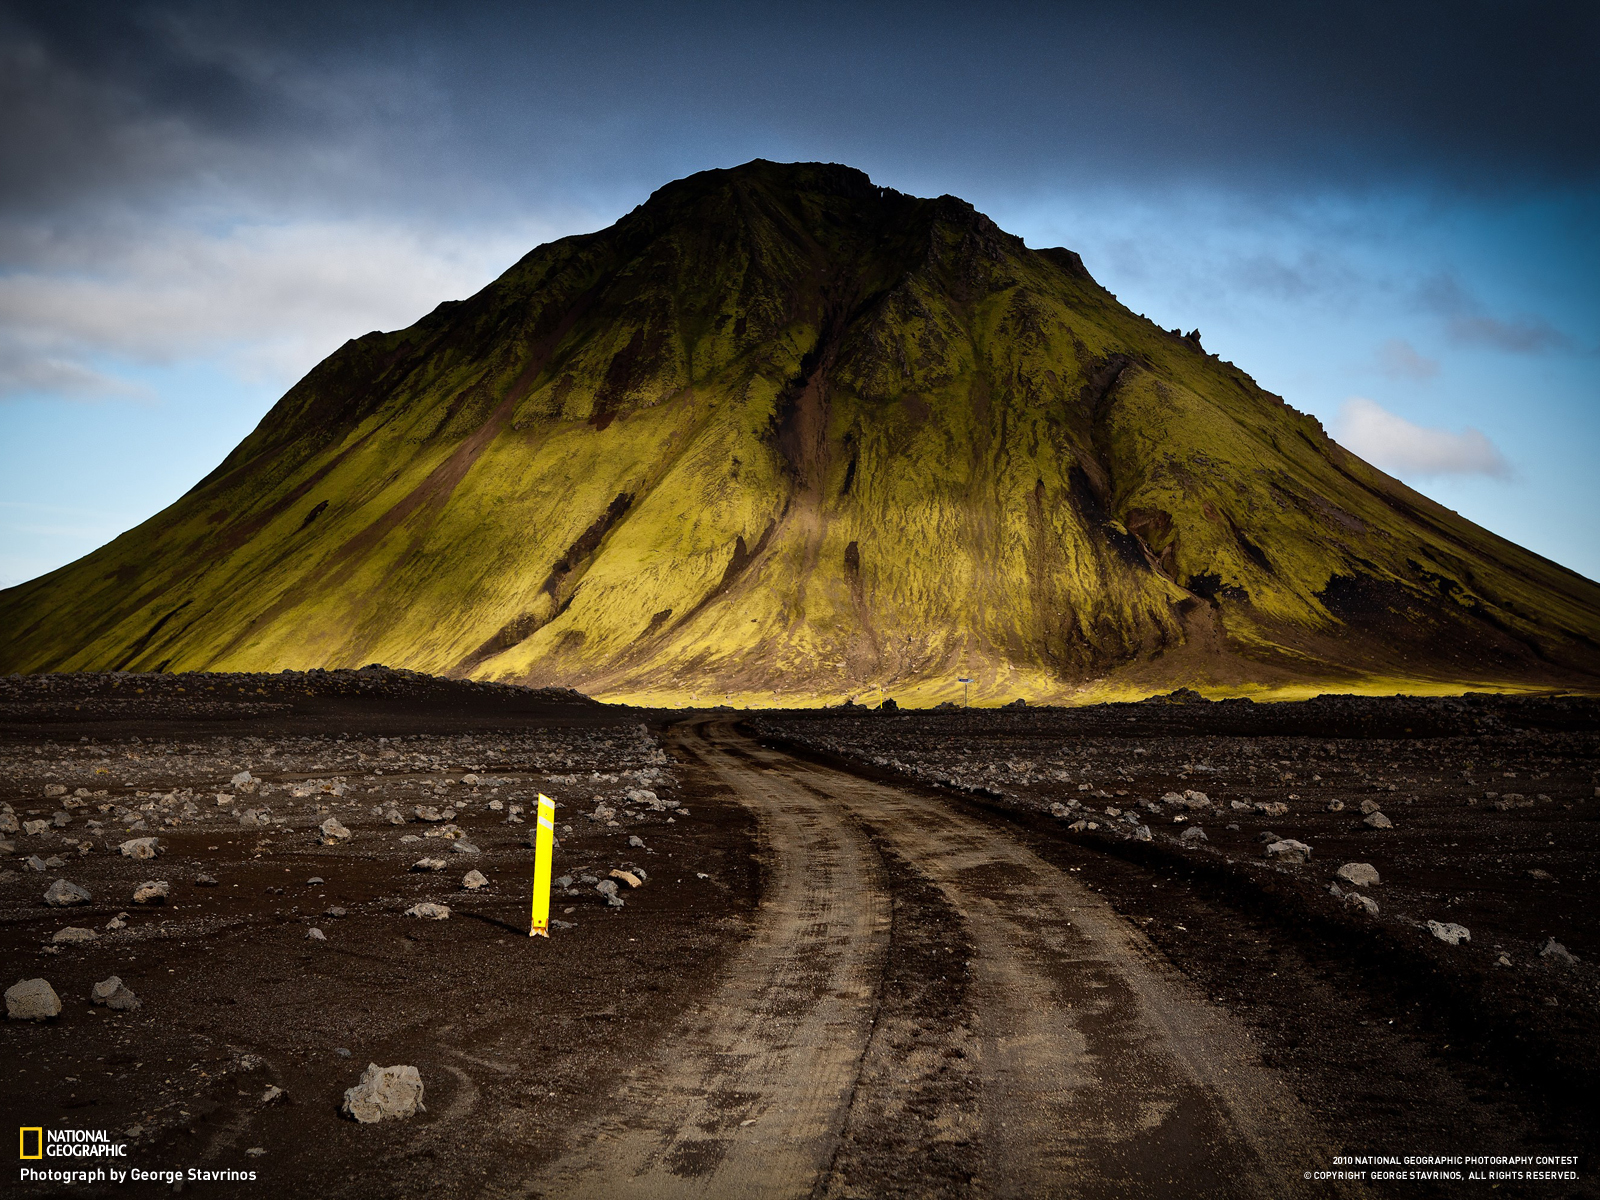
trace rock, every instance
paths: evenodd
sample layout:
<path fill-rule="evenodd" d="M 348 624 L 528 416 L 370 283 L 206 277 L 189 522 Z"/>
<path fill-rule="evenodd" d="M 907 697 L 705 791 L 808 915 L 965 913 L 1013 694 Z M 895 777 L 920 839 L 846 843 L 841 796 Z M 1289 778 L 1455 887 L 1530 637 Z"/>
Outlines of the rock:
<path fill-rule="evenodd" d="M 137 904 L 147 904 L 158 905 L 165 904 L 169 896 L 170 886 L 167 881 L 146 881 L 135 888 L 133 895 L 133 902 Z"/>
<path fill-rule="evenodd" d="M 635 835 L 631 835 L 628 839 L 628 847 L 633 848 L 642 849 L 646 848 L 643 839 Z"/>
<path fill-rule="evenodd" d="M 262 1105 L 270 1105 L 282 1102 L 287 1095 L 285 1090 L 275 1085 L 269 1085 L 265 1090 L 259 1101 Z"/>
<path fill-rule="evenodd" d="M 1435 938 L 1454 946 L 1464 941 L 1470 942 L 1470 931 L 1465 927 L 1455 923 L 1443 923 L 1432 920 L 1428 920 L 1426 926 Z"/>
<path fill-rule="evenodd" d="M 82 927 L 66 927 L 57 931 L 51 938 L 52 944 L 80 944 L 96 940 L 99 935 L 95 930 Z"/>
<path fill-rule="evenodd" d="M 593 812 L 589 814 L 589 819 L 598 823 L 604 823 L 614 820 L 616 816 L 616 809 L 602 802 L 597 804 Z"/>
<path fill-rule="evenodd" d="M 1265 857 L 1284 863 L 1305 863 L 1311 855 L 1311 848 L 1304 843 L 1294 839 L 1282 839 L 1265 846 Z"/>
<path fill-rule="evenodd" d="M 477 787 L 481 781 L 475 773 L 468 773 L 463 775 L 461 781 L 462 785 L 470 787 Z"/>
<path fill-rule="evenodd" d="M 91 896 L 87 890 L 64 879 L 57 879 L 44 894 L 44 902 L 51 907 L 66 907 L 90 902 Z"/>
<path fill-rule="evenodd" d="M 251 774 L 249 770 L 244 770 L 232 776 L 229 784 L 237 791 L 249 792 L 254 790 L 258 782 Z"/>
<path fill-rule="evenodd" d="M 126 927 L 127 921 L 129 913 L 124 912 L 119 913 L 106 924 L 105 929 L 112 931 L 120 930 Z"/>
<path fill-rule="evenodd" d="M 27 869 L 41 873 L 49 869 L 47 861 L 37 855 L 32 855 L 26 861 L 25 865 Z"/>
<path fill-rule="evenodd" d="M 605 879 L 596 884 L 596 890 L 606 897 L 608 906 L 615 907 L 623 907 L 625 903 L 619 895 L 616 882 L 611 879 Z"/>
<path fill-rule="evenodd" d="M 447 860 L 435 858 L 421 858 L 409 870 L 416 871 L 436 871 L 444 869 L 448 865 Z"/>
<path fill-rule="evenodd" d="M 4 810 L 0 815 L 0 834 L 16 834 L 19 830 L 19 824 L 13 812 Z"/>
<path fill-rule="evenodd" d="M 43 794 L 46 798 L 51 798 L 63 796 L 67 793 L 66 785 L 56 784 L 45 784 Z"/>
<path fill-rule="evenodd" d="M 1279 816 L 1286 815 L 1289 810 L 1287 804 L 1280 802 L 1258 802 L 1255 807 L 1262 814 L 1270 816 Z"/>
<path fill-rule="evenodd" d="M 1336 872 L 1337 877 L 1357 887 L 1379 886 L 1380 880 L 1379 874 L 1372 864 L 1352 862 L 1342 865 Z"/>
<path fill-rule="evenodd" d="M 1326 806 L 1326 811 L 1333 813 L 1342 812 L 1345 807 L 1344 801 L 1337 799 L 1333 799 Z"/>
<path fill-rule="evenodd" d="M 307 886 L 320 886 L 325 884 L 323 877 L 317 876 L 313 876 L 307 879 Z"/>
<path fill-rule="evenodd" d="M 1361 801 L 1360 810 L 1363 815 L 1369 815 L 1379 810 L 1381 804 L 1373 799 L 1369 798 Z"/>
<path fill-rule="evenodd" d="M 1551 937 L 1540 951 L 1540 957 L 1560 961 L 1568 965 L 1575 965 L 1578 960 L 1566 947 Z"/>
<path fill-rule="evenodd" d="M 444 920 L 449 918 L 451 910 L 446 906 L 431 902 L 422 902 L 407 910 L 404 915 L 431 920 Z"/>
<path fill-rule="evenodd" d="M 384 815 L 384 819 L 393 825 L 403 825 L 407 823 L 407 818 L 396 809 L 390 809 Z"/>
<path fill-rule="evenodd" d="M 359 1083 L 346 1091 L 341 1112 L 361 1123 L 376 1123 L 386 1119 L 404 1119 L 426 1110 L 423 1101 L 424 1087 L 417 1068 L 407 1065 L 382 1067 L 370 1063 Z"/>
<path fill-rule="evenodd" d="M 555 886 L 564 889 L 571 888 L 574 882 L 574 877 L 569 874 L 561 876 L 554 880 Z"/>
<path fill-rule="evenodd" d="M 252 808 L 246 810 L 239 815 L 238 822 L 241 827 L 251 828 L 259 827 L 264 823 L 258 811 Z"/>
<path fill-rule="evenodd" d="M 1365 817 L 1363 823 L 1373 829 L 1389 829 L 1393 827 L 1393 821 L 1380 811 L 1375 811 Z"/>
<path fill-rule="evenodd" d="M 351 831 L 335 817 L 329 816 L 319 827 L 322 845 L 332 844 L 351 838 Z"/>
<path fill-rule="evenodd" d="M 142 838 L 131 839 L 120 844 L 119 849 L 122 855 L 137 860 L 146 860 L 155 858 L 162 852 L 157 837 L 146 837 Z"/>
<path fill-rule="evenodd" d="M 1053 802 L 1050 806 L 1049 810 L 1052 815 L 1058 818 L 1066 818 L 1072 815 L 1073 810 L 1065 804 L 1060 802 Z"/>
<path fill-rule="evenodd" d="M 49 983 L 41 977 L 19 982 L 6 990 L 4 994 L 8 1019 L 18 1020 L 44 1020 L 56 1017 L 62 1010 L 61 1001 Z"/>
<path fill-rule="evenodd" d="M 637 888 L 643 885 L 639 874 L 623 869 L 612 869 L 609 877 L 625 882 L 630 888 Z"/>
<path fill-rule="evenodd" d="M 316 927 L 311 927 L 307 932 L 307 939 L 317 941 L 326 941 L 326 937 L 321 929 Z"/>
<path fill-rule="evenodd" d="M 1527 875 L 1534 880 L 1543 881 L 1551 881 L 1554 877 L 1548 872 L 1539 868 L 1532 868 L 1527 871 Z"/>
<path fill-rule="evenodd" d="M 481 853 L 481 849 L 471 842 L 464 839 L 456 840 L 452 845 L 452 852 L 465 855 L 477 855 Z"/>
<path fill-rule="evenodd" d="M 334 919 L 339 919 L 347 916 L 347 910 L 341 906 L 333 906 L 326 911 L 325 916 Z"/>
<path fill-rule="evenodd" d="M 1208 837 L 1203 828 L 1198 826 L 1193 826 L 1184 830 L 1179 837 L 1180 844 L 1193 845 L 1209 841 Z"/>
<path fill-rule="evenodd" d="M 1152 834 L 1148 825 L 1140 824 L 1135 829 L 1132 836 L 1135 840 L 1147 842 L 1152 840 Z"/>
<path fill-rule="evenodd" d="M 194 886 L 201 887 L 213 887 L 218 886 L 217 878 L 203 874 L 196 877 L 194 881 Z"/>
<path fill-rule="evenodd" d="M 42 861 L 46 870 L 50 870 L 62 867 L 66 865 L 66 860 L 54 855 L 49 858 Z"/>
<path fill-rule="evenodd" d="M 93 1004 L 107 1007 L 115 1011 L 131 1011 L 141 1007 L 141 1003 L 118 976 L 113 976 L 92 986 L 90 998 Z"/>
<path fill-rule="evenodd" d="M 462 881 L 462 887 L 467 890 L 476 890 L 488 885 L 489 881 L 480 871 L 474 869 L 465 874 Z"/>
<path fill-rule="evenodd" d="M 22 831 L 26 836 L 42 836 L 48 833 L 51 827 L 50 822 L 45 820 L 28 820 L 23 822 Z"/>
<path fill-rule="evenodd" d="M 1346 906 L 1351 907 L 1358 907 L 1365 911 L 1369 916 L 1377 916 L 1379 912 L 1379 907 L 1375 901 L 1363 894 L 1352 891 L 1346 894 L 1343 899 Z"/>
<path fill-rule="evenodd" d="M 442 822 L 447 819 L 435 808 L 430 806 L 419 806 L 414 807 L 414 813 L 419 820 L 432 823 Z"/>

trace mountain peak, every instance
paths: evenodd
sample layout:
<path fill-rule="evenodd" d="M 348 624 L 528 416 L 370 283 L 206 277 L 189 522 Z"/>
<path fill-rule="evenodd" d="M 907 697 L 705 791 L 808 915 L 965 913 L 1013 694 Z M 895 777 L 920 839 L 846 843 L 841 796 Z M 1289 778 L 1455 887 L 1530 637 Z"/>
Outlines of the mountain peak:
<path fill-rule="evenodd" d="M 383 663 L 659 703 L 727 697 L 750 703 L 950 698 L 968 676 L 976 698 L 1058 700 L 1197 687 L 1268 694 L 1317 687 L 1591 686 L 1600 668 L 1600 588 L 1466 522 L 1356 458 L 1237 369 L 1121 307 L 1068 249 L 1031 250 L 958 197 L 912 198 L 841 164 L 754 162 L 669 183 L 610 228 L 538 247 L 477 296 L 438 308 L 409 329 L 352 340 L 298 383 L 217 470 L 171 508 L 78 563 L 0 595 L 0 669 L 272 669 Z"/>

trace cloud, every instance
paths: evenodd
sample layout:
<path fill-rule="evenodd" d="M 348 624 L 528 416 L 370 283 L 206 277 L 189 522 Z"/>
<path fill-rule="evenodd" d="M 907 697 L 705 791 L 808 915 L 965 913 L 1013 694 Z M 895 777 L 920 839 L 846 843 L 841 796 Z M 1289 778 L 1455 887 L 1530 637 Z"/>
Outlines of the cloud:
<path fill-rule="evenodd" d="M 1419 300 L 1424 308 L 1444 318 L 1449 336 L 1459 344 L 1484 347 L 1514 353 L 1535 354 L 1570 348 L 1573 339 L 1541 317 L 1525 316 L 1507 319 L 1491 314 L 1482 300 L 1472 293 L 1455 276 L 1446 274 L 1428 279 L 1419 290 Z"/>
<path fill-rule="evenodd" d="M 241 377 L 288 384 L 351 336 L 409 325 L 443 300 L 469 296 L 554 230 L 529 223 L 493 230 L 435 232 L 369 221 L 351 220 L 246 226 L 216 232 L 173 226 L 147 232 L 143 239 L 88 237 L 76 247 L 56 247 L 50 264 L 0 276 L 0 395 L 45 395 L 80 398 L 137 394 L 137 389 L 106 374 L 106 365 L 165 365 L 198 358 L 217 359 Z"/>
<path fill-rule="evenodd" d="M 1512 470 L 1500 452 L 1483 432 L 1470 427 L 1459 433 L 1416 425 L 1390 412 L 1368 398 L 1352 397 L 1343 404 L 1339 421 L 1339 440 L 1350 450 L 1383 469 L 1400 476 L 1481 475 L 1509 479 Z"/>
<path fill-rule="evenodd" d="M 1406 340 L 1392 337 L 1382 344 L 1377 353 L 1379 369 L 1391 377 L 1423 381 L 1431 379 L 1439 374 L 1440 366 L 1438 361 L 1422 355 Z"/>

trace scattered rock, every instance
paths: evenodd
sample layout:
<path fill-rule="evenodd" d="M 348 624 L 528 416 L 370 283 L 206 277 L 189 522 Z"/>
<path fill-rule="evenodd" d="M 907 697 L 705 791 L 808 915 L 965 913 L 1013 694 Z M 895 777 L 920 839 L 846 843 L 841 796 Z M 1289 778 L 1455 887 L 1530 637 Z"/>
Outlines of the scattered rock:
<path fill-rule="evenodd" d="M 44 902 L 51 907 L 65 907 L 88 903 L 92 898 L 87 890 L 64 879 L 56 879 L 44 894 Z"/>
<path fill-rule="evenodd" d="M 45 820 L 27 820 L 22 823 L 22 832 L 27 836 L 42 836 L 48 833 L 51 827 L 50 822 Z"/>
<path fill-rule="evenodd" d="M 474 869 L 465 874 L 462 881 L 462 887 L 467 890 L 476 890 L 488 885 L 489 881 L 480 871 Z"/>
<path fill-rule="evenodd" d="M 1578 960 L 1566 947 L 1551 937 L 1540 951 L 1540 958 L 1557 960 L 1569 965 L 1575 965 Z"/>
<path fill-rule="evenodd" d="M 634 872 L 622 869 L 612 869 L 609 877 L 625 882 L 630 888 L 639 888 L 642 884 L 642 879 Z"/>
<path fill-rule="evenodd" d="M 1344 895 L 1344 903 L 1350 907 L 1358 907 L 1362 909 L 1370 916 L 1377 916 L 1379 912 L 1379 906 L 1374 900 L 1360 893 L 1353 891 Z"/>
<path fill-rule="evenodd" d="M 1289 810 L 1287 804 L 1280 802 L 1258 802 L 1255 807 L 1260 813 L 1270 816 L 1279 816 L 1286 815 Z"/>
<path fill-rule="evenodd" d="M 598 823 L 605 823 L 614 820 L 616 816 L 616 809 L 604 803 L 598 803 L 593 812 L 589 814 L 589 819 Z"/>
<path fill-rule="evenodd" d="M 42 977 L 19 982 L 6 990 L 4 996 L 8 1018 L 16 1020 L 43 1020 L 55 1018 L 62 1010 L 61 1001 L 49 983 Z"/>
<path fill-rule="evenodd" d="M 326 911 L 325 916 L 334 919 L 339 919 L 347 916 L 347 910 L 341 906 L 333 906 Z"/>
<path fill-rule="evenodd" d="M 1539 868 L 1532 868 L 1527 871 L 1527 875 L 1534 880 L 1543 881 L 1551 881 L 1554 877 L 1548 872 Z"/>
<path fill-rule="evenodd" d="M 646 849 L 643 839 L 635 835 L 631 835 L 628 839 L 628 844 L 629 848 Z"/>
<path fill-rule="evenodd" d="M 133 902 L 137 904 L 154 905 L 165 904 L 169 897 L 170 887 L 168 881 L 146 881 L 136 887 L 133 894 Z"/>
<path fill-rule="evenodd" d="M 436 871 L 444 869 L 448 865 L 447 860 L 436 858 L 422 858 L 412 865 L 411 871 Z"/>
<path fill-rule="evenodd" d="M 202 874 L 196 877 L 194 881 L 194 886 L 201 887 L 214 887 L 219 885 L 217 879 L 209 875 Z"/>
<path fill-rule="evenodd" d="M 132 991 L 126 987 L 119 977 L 113 976 L 92 986 L 91 999 L 93 1004 L 107 1007 L 115 1011 L 132 1011 L 141 1007 L 141 1003 Z"/>
<path fill-rule="evenodd" d="M 479 777 L 474 773 L 466 773 L 461 780 L 462 785 L 470 787 L 477 787 L 480 781 Z"/>
<path fill-rule="evenodd" d="M 569 874 L 561 876 L 554 880 L 554 886 L 564 889 L 571 888 L 574 882 L 574 877 Z"/>
<path fill-rule="evenodd" d="M 252 775 L 249 770 L 244 770 L 231 777 L 230 784 L 236 791 L 251 792 L 255 790 L 258 782 Z"/>
<path fill-rule="evenodd" d="M 1350 862 L 1340 867 L 1336 873 L 1337 877 L 1357 887 L 1367 887 L 1379 885 L 1380 881 L 1379 872 L 1370 864 L 1366 863 Z"/>
<path fill-rule="evenodd" d="M 1360 810 L 1363 815 L 1369 815 L 1379 810 L 1380 806 L 1379 802 L 1373 799 L 1369 798 L 1361 801 Z"/>
<path fill-rule="evenodd" d="M 1147 842 L 1152 840 L 1152 834 L 1148 825 L 1144 824 L 1140 824 L 1135 829 L 1132 836 L 1137 841 Z"/>
<path fill-rule="evenodd" d="M 1455 923 L 1446 923 L 1430 920 L 1425 924 L 1435 938 L 1454 946 L 1464 941 L 1470 942 L 1470 931 L 1465 927 Z"/>
<path fill-rule="evenodd" d="M 1364 818 L 1363 824 L 1374 829 L 1389 829 L 1394 826 L 1392 820 L 1380 811 L 1374 811 Z"/>
<path fill-rule="evenodd" d="M 1180 844 L 1193 845 L 1209 841 L 1208 837 L 1203 828 L 1198 826 L 1191 826 L 1183 831 L 1179 837 Z"/>
<path fill-rule="evenodd" d="M 154 837 L 146 837 L 127 840 L 119 845 L 119 849 L 122 855 L 137 860 L 146 860 L 155 858 L 162 852 L 158 839 Z"/>
<path fill-rule="evenodd" d="M 325 935 L 321 929 L 316 927 L 311 927 L 306 934 L 308 940 L 319 941 L 326 941 Z"/>
<path fill-rule="evenodd" d="M 419 820 L 432 823 L 442 822 L 447 819 L 435 808 L 428 806 L 418 806 L 414 807 L 414 813 Z"/>
<path fill-rule="evenodd" d="M 79 944 L 97 940 L 99 935 L 95 930 L 83 927 L 66 927 L 57 931 L 51 938 L 52 944 Z"/>
<path fill-rule="evenodd" d="M 386 1119 L 402 1119 L 426 1111 L 423 1101 L 424 1088 L 417 1067 L 406 1065 L 382 1067 L 370 1063 L 359 1083 L 346 1091 L 341 1112 L 361 1123 L 376 1123 Z"/>
<path fill-rule="evenodd" d="M 454 853 L 467 855 L 477 855 L 481 853 L 481 849 L 471 842 L 464 839 L 456 840 L 452 845 L 452 850 Z"/>
<path fill-rule="evenodd" d="M 49 869 L 46 860 L 36 855 L 32 855 L 26 860 L 25 865 L 27 869 L 41 873 Z"/>
<path fill-rule="evenodd" d="M 126 927 L 127 919 L 129 914 L 125 912 L 121 912 L 107 922 L 105 929 L 112 931 L 120 930 Z"/>
<path fill-rule="evenodd" d="M 1311 848 L 1304 843 L 1293 839 L 1281 839 L 1266 846 L 1265 853 L 1266 857 L 1282 863 L 1303 863 L 1309 860 Z"/>
<path fill-rule="evenodd" d="M 606 897 L 608 907 L 623 907 L 625 903 L 618 894 L 617 883 L 611 879 L 605 879 L 596 884 L 596 890 Z"/>
<path fill-rule="evenodd" d="M 335 817 L 330 816 L 318 826 L 321 834 L 321 844 L 326 845 L 338 843 L 351 837 L 351 831 Z"/>
<path fill-rule="evenodd" d="M 404 915 L 423 919 L 438 920 L 449 919 L 451 910 L 446 906 L 431 902 L 422 902 L 407 910 Z"/>
<path fill-rule="evenodd" d="M 285 1090 L 275 1085 L 268 1085 L 259 1101 L 263 1105 L 270 1105 L 282 1102 L 287 1095 Z"/>
<path fill-rule="evenodd" d="M 265 823 L 256 809 L 250 808 L 239 815 L 238 822 L 240 826 L 250 828 L 259 827 Z"/>
<path fill-rule="evenodd" d="M 1344 801 L 1337 799 L 1333 799 L 1326 806 L 1326 811 L 1333 813 L 1342 812 L 1345 807 Z"/>

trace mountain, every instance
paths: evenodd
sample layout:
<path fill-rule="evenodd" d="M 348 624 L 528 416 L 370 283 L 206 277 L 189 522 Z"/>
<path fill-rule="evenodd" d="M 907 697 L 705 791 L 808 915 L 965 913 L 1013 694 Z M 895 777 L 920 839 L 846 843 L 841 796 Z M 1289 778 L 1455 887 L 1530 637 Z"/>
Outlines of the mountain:
<path fill-rule="evenodd" d="M 671 183 L 609 229 L 540 246 L 470 300 L 446 303 L 408 329 L 351 340 L 298 383 L 216 469 L 170 508 L 74 564 L 0 594 L 0 670 L 258 670 L 386 664 L 442 674 L 575 687 L 598 697 L 665 703 L 794 703 L 958 698 L 966 676 L 977 701 L 1127 696 L 1189 686 L 1242 694 L 1595 685 L 1600 676 L 1600 586 L 1474 525 L 1343 450 L 1317 424 L 1187 337 L 1128 312 L 1066 249 L 1031 250 L 960 199 L 904 196 L 845 166 L 756 162 Z"/>

